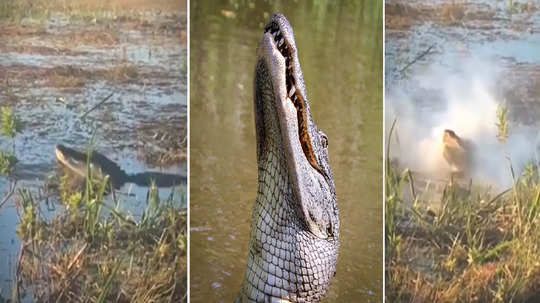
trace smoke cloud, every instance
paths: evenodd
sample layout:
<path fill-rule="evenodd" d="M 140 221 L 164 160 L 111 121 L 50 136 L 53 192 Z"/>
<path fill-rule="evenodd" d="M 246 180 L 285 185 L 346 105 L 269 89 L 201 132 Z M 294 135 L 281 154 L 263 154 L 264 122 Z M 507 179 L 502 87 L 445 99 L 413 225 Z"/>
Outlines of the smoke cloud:
<path fill-rule="evenodd" d="M 504 92 L 497 84 L 504 80 L 504 71 L 492 62 L 456 56 L 445 55 L 444 64 L 431 64 L 424 66 L 416 66 L 414 75 L 405 80 L 388 85 L 385 101 L 386 105 L 386 131 L 387 137 L 393 120 L 397 119 L 396 126 L 390 147 L 390 158 L 397 158 L 401 166 L 439 178 L 448 178 L 451 169 L 442 156 L 442 138 L 444 129 L 452 129 L 462 138 L 470 141 L 474 144 L 473 159 L 474 164 L 470 171 L 473 182 L 488 184 L 498 187 L 509 187 L 512 183 L 510 162 L 518 176 L 526 165 L 532 161 L 539 164 L 539 155 L 540 133 L 537 125 L 524 125 L 517 121 L 509 121 L 509 138 L 505 144 L 497 139 L 497 107 L 505 104 L 510 112 L 513 104 L 504 100 Z"/>

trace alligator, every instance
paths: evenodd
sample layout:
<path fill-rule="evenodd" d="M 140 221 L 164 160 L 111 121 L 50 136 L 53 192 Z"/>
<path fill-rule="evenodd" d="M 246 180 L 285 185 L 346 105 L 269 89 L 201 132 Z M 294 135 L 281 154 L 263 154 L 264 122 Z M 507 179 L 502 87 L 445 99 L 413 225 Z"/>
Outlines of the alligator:
<path fill-rule="evenodd" d="M 335 274 L 339 247 L 339 215 L 334 181 L 328 159 L 328 137 L 317 128 L 311 116 L 310 109 L 291 25 L 282 14 L 274 14 L 265 29 L 263 37 L 258 48 L 254 84 L 254 102 L 258 171 L 258 190 L 253 209 L 248 257 L 244 280 L 235 302 L 319 302 L 325 295 Z"/>
<path fill-rule="evenodd" d="M 142 186 L 149 186 L 153 181 L 159 187 L 169 187 L 182 184 L 186 184 L 186 176 L 154 172 L 146 172 L 129 175 L 116 164 L 116 163 L 100 153 L 92 150 L 90 154 L 86 152 L 81 152 L 69 147 L 60 144 L 56 146 L 56 157 L 59 162 L 71 172 L 82 178 L 87 178 L 89 167 L 94 179 L 102 180 L 108 175 L 113 188 L 117 189 L 121 187 L 126 183 L 133 183 Z"/>
<path fill-rule="evenodd" d="M 449 129 L 445 129 L 443 133 L 443 137 L 442 141 L 443 145 L 443 156 L 446 161 L 450 166 L 452 171 L 452 175 L 463 176 L 467 176 L 470 170 L 471 162 L 472 143 L 459 137 L 454 131 Z"/>

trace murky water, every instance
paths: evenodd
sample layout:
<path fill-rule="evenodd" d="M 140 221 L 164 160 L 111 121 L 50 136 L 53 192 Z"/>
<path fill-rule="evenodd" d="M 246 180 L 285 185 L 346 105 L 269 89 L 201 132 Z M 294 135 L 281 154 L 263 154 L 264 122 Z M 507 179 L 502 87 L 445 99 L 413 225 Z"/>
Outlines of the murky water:
<path fill-rule="evenodd" d="M 257 172 L 253 110 L 253 76 L 256 48 L 261 38 L 264 26 L 273 12 L 282 12 L 293 26 L 314 120 L 329 137 L 329 153 L 335 180 L 341 217 L 341 247 L 337 272 L 325 302 L 382 302 L 382 178 L 381 174 L 382 128 L 382 3 L 378 1 L 341 2 L 325 1 L 278 2 L 270 4 L 265 1 L 250 1 L 246 5 L 228 1 L 206 2 L 197 1 L 191 3 L 191 77 L 190 104 L 191 126 L 190 173 L 191 177 L 190 206 L 191 225 L 190 252 L 191 263 L 190 292 L 192 302 L 231 302 L 235 298 L 244 277 L 249 238 L 251 214 L 257 188 Z"/>
<path fill-rule="evenodd" d="M 145 146 L 160 148 L 152 132 L 165 128 L 176 130 L 182 129 L 186 122 L 186 76 L 185 72 L 186 48 L 178 38 L 179 29 L 173 32 L 165 30 L 118 27 L 113 30 L 95 25 L 65 25 L 51 25 L 28 35 L 2 36 L 2 46 L 7 50 L 0 52 L 0 78 L 3 82 L 0 91 L 0 106 L 10 105 L 23 123 L 23 132 L 15 138 L 16 154 L 19 161 L 15 168 L 14 176 L 18 181 L 18 187 L 28 187 L 40 202 L 43 217 L 50 218 L 55 215 L 55 209 L 48 209 L 42 202 L 48 198 L 39 195 L 47 178 L 56 174 L 55 146 L 61 143 L 83 151 L 92 141 L 95 149 L 114 161 L 129 174 L 153 171 L 186 175 L 186 163 L 171 164 L 161 167 L 143 160 Z M 0 257 L 0 295 L 10 298 L 12 281 L 20 245 L 16 230 L 19 220 L 13 198 L 0 209 Z M 146 205 L 148 187 L 126 183 L 117 193 L 121 209 L 139 218 Z M 116 35 L 118 39 L 112 43 L 102 44 L 84 40 L 78 41 L 76 35 L 93 31 L 99 32 L 99 36 Z M 126 81 L 110 78 L 116 67 L 124 65 L 129 67 L 137 73 Z M 82 85 L 73 87 L 54 85 L 53 78 L 59 74 L 82 81 Z M 0 197 L 4 197 L 9 181 L 4 177 L 0 177 Z M 47 49 L 62 49 L 57 52 L 38 52 L 26 51 L 37 46 Z M 182 17 L 171 15 L 162 15 L 161 20 L 167 22 L 170 17 L 180 26 Z M 86 115 L 88 111 L 111 93 L 115 93 L 108 101 Z M 11 149 L 11 142 L 0 136 L 0 149 Z M 166 199 L 171 192 L 172 188 L 160 188 L 160 197 Z M 49 198 L 50 203 L 58 199 L 54 195 Z M 182 140 L 181 134 L 171 140 Z M 155 25 L 160 24 L 157 17 Z"/>

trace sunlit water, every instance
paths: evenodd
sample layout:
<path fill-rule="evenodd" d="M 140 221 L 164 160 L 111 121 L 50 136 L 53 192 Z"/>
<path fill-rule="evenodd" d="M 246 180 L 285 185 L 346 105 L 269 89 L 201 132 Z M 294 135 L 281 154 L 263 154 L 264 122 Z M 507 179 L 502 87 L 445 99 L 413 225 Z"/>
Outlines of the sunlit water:
<path fill-rule="evenodd" d="M 253 106 L 253 77 L 256 48 L 262 36 L 264 26 L 273 12 L 281 12 L 288 18 L 293 27 L 314 121 L 329 137 L 330 161 L 334 174 L 341 217 L 341 247 L 337 272 L 325 302 L 382 302 L 382 296 L 382 105 L 382 4 L 378 1 L 361 1 L 355 4 L 347 2 L 299 2 L 295 4 L 286 1 L 269 4 L 264 1 L 250 1 L 247 7 L 233 1 L 191 2 L 190 125 L 191 129 L 190 170 L 191 263 L 190 291 L 191 302 L 233 302 L 244 277 L 249 240 L 251 214 L 257 188 L 257 171 Z"/>

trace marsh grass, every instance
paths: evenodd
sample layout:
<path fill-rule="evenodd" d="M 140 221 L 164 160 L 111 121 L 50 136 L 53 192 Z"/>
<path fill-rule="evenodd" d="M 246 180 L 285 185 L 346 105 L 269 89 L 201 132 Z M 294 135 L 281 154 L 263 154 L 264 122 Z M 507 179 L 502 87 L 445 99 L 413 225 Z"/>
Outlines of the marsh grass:
<path fill-rule="evenodd" d="M 386 166 L 386 197 L 385 208 L 386 240 L 386 299 L 390 302 L 539 302 L 537 291 L 540 287 L 540 181 L 537 165 L 529 164 L 521 176 L 514 177 L 515 181 L 511 188 L 499 191 L 486 187 L 450 182 L 444 187 L 438 201 L 428 200 L 425 192 L 407 196 L 405 192 L 413 188 L 414 176 L 407 170 L 401 171 L 387 159 Z M 428 206 L 435 203 L 441 206 L 435 212 Z M 390 133 L 392 137 L 393 125 Z"/>
<path fill-rule="evenodd" d="M 2 175 L 9 176 L 12 172 L 16 163 L 18 161 L 15 155 L 15 139 L 16 135 L 22 131 L 22 124 L 19 118 L 15 114 L 12 108 L 8 107 L 1 107 L 0 112 L 0 135 L 7 138 L 11 141 L 11 151 L 3 150 L 0 149 L 0 174 Z"/>
<path fill-rule="evenodd" d="M 123 64 L 116 65 L 110 69 L 105 73 L 105 78 L 112 82 L 122 83 L 131 81 L 137 79 L 139 75 L 138 69 L 135 65 L 128 63 L 121 63 Z"/>
<path fill-rule="evenodd" d="M 14 23 L 19 23 L 24 19 L 28 20 L 32 23 L 41 23 L 51 17 L 53 13 L 62 13 L 69 16 L 70 22 L 75 23 L 99 23 L 126 17 L 133 18 L 143 17 L 140 11 L 185 11 L 186 7 L 184 1 L 164 0 L 147 1 L 139 0 L 92 0 L 88 1 L 78 0 L 13 0 L 13 1 L 0 1 L 0 21 L 6 21 Z"/>
<path fill-rule="evenodd" d="M 41 301 L 52 302 L 186 302 L 186 241 L 187 237 L 186 212 L 179 207 L 185 203 L 185 192 L 181 190 L 173 191 L 168 198 L 162 199 L 155 184 L 149 188 L 147 206 L 139 223 L 119 209 L 120 201 L 113 199 L 113 203 L 106 203 L 106 196 L 110 190 L 108 178 L 97 180 L 92 177 L 93 172 L 88 164 L 88 175 L 83 190 L 74 190 L 68 191 L 60 186 L 61 190 L 66 191 L 60 194 L 63 207 L 54 218 L 47 220 L 42 214 L 38 203 L 31 192 L 25 189 L 19 190 L 17 203 L 20 219 L 18 234 L 22 241 L 23 247 L 20 258 L 20 272 L 17 277 L 13 301 L 18 300 L 20 295 L 28 291 Z"/>

